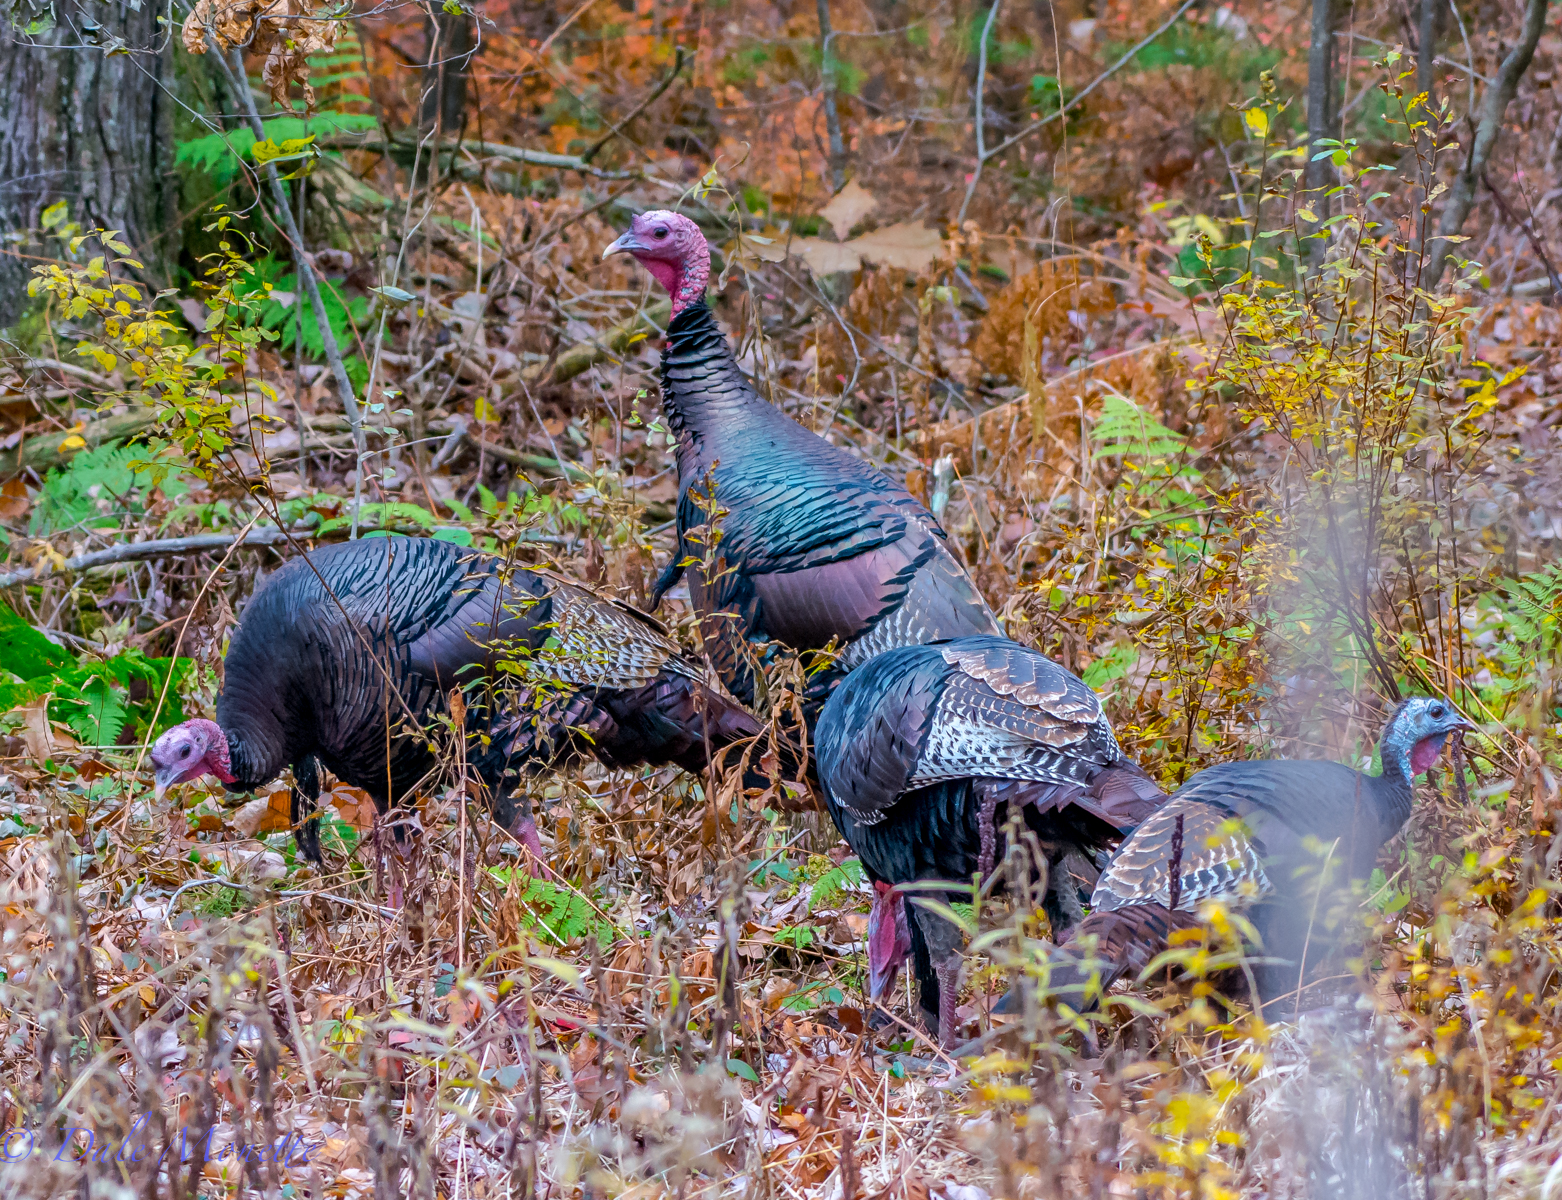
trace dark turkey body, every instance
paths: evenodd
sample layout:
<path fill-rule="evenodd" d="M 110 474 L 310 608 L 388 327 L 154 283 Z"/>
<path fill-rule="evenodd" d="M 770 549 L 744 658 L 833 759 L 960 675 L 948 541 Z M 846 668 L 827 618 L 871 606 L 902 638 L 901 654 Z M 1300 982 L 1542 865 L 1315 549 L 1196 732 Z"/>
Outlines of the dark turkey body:
<path fill-rule="evenodd" d="M 813 712 L 843 673 L 885 648 L 1000 631 L 992 613 L 949 548 L 935 519 L 913 496 L 873 467 L 806 430 L 759 396 L 739 368 L 709 309 L 701 302 L 681 312 L 669 327 L 661 368 L 664 409 L 676 438 L 680 488 L 677 553 L 656 586 L 656 600 L 682 575 L 684 559 L 706 559 L 712 518 L 695 497 L 713 492 L 722 537 L 709 553 L 718 569 L 688 568 L 690 594 L 717 670 L 731 693 L 752 704 L 757 686 L 757 656 L 773 641 L 804 651 L 821 649 L 834 640 L 843 650 L 838 667 L 815 677 Z"/>
<path fill-rule="evenodd" d="M 254 788 L 293 766 L 295 823 L 319 796 L 315 762 L 370 794 L 383 812 L 433 771 L 438 759 L 426 736 L 440 714 L 448 714 L 451 688 L 464 688 L 469 766 L 488 790 L 498 821 L 513 829 L 517 816 L 512 797 L 520 772 L 528 767 L 591 754 L 610 766 L 671 763 L 697 770 L 705 764 L 706 721 L 715 747 L 759 732 L 757 723 L 732 702 L 704 688 L 665 632 L 648 619 L 532 569 L 516 568 L 505 579 L 500 560 L 440 541 L 397 537 L 367 539 L 320 548 L 281 567 L 249 602 L 230 646 L 216 719 L 228 736 L 235 790 Z M 505 690 L 494 687 L 500 658 L 528 660 L 533 683 Z M 300 828 L 300 847 L 318 860 L 318 835 L 311 824 Z M 549 658 L 549 641 L 563 644 L 556 660 Z"/>
<path fill-rule="evenodd" d="M 1055 930 L 1068 930 L 1084 916 L 1080 901 L 1095 881 L 1095 863 L 1165 798 L 1139 768 L 1124 758 L 1093 694 L 1079 679 L 1031 649 L 998 637 L 974 637 L 886 652 L 858 668 L 839 685 L 820 718 L 817 734 L 818 767 L 830 815 L 872 879 L 895 885 L 927 880 L 969 886 L 974 876 L 991 870 L 1007 851 L 1004 829 L 1016 812 L 1038 843 L 1049 873 L 1044 903 Z M 906 892 L 912 955 L 923 1012 L 933 1022 L 940 1013 L 938 967 L 959 953 L 959 933 L 951 924 L 915 906 L 916 890 Z M 943 900 L 963 898 L 951 890 Z"/>
<path fill-rule="evenodd" d="M 1164 946 L 1168 925 L 1192 926 L 1200 903 L 1213 897 L 1244 911 L 1258 936 L 1250 975 L 1261 1003 L 1297 1002 L 1303 989 L 1320 978 L 1326 967 L 1337 972 L 1340 952 L 1352 945 L 1351 927 L 1360 903 L 1351 886 L 1368 878 L 1381 849 L 1409 817 L 1413 793 L 1408 778 L 1391 768 L 1375 778 L 1333 762 L 1271 760 L 1220 764 L 1199 772 L 1128 838 L 1103 873 L 1091 901 L 1095 910 L 1061 953 L 1051 981 L 1056 988 L 1080 990 L 1093 972 L 1104 991 L 1117 976 L 1141 970 Z M 1100 938 L 1094 964 L 1079 967 L 1085 938 Z M 1170 911 L 1174 862 L 1180 882 L 1175 913 Z M 1181 853 L 1173 853 L 1178 820 L 1182 826 Z"/>

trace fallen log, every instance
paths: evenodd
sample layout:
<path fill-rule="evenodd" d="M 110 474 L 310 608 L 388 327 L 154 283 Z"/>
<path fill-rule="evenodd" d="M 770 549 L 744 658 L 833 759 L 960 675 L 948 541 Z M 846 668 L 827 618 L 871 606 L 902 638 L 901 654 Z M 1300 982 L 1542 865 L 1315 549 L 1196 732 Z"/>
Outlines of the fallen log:
<path fill-rule="evenodd" d="M 138 407 L 123 413 L 110 415 L 90 422 L 74 434 L 70 431 L 53 430 L 26 438 L 16 449 L 0 452 L 0 475 L 12 475 L 29 468 L 41 473 L 51 467 L 63 464 L 80 448 L 92 449 L 107 442 L 132 436 L 149 428 L 156 422 L 157 414 L 152 408 Z M 84 445 L 66 448 L 72 436 L 79 436 Z"/>

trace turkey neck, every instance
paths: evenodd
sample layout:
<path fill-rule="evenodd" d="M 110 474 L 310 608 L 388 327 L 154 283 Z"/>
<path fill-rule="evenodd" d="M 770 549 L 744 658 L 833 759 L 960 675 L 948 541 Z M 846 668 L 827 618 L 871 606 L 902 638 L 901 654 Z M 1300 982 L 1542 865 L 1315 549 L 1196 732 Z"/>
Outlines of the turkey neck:
<path fill-rule="evenodd" d="M 1379 748 L 1381 771 L 1377 777 L 1368 777 L 1368 787 L 1378 804 L 1380 815 L 1391 837 L 1408 819 L 1412 810 L 1414 790 L 1410 767 L 1411 738 L 1408 730 L 1401 729 L 1401 710 L 1395 713 L 1380 737 Z"/>
<path fill-rule="evenodd" d="M 286 736 L 280 724 L 270 712 L 251 713 L 247 705 L 219 705 L 219 723 L 228 740 L 231 771 L 236 781 L 225 786 L 234 791 L 250 791 L 274 778 L 293 762 Z"/>
<path fill-rule="evenodd" d="M 726 337 L 706 303 L 702 299 L 680 312 L 669 325 L 661 361 L 662 403 L 671 430 L 677 438 L 680 474 L 687 478 L 709 464 L 716 447 L 788 426 L 802 433 L 802 429 L 758 394 L 738 366 Z"/>

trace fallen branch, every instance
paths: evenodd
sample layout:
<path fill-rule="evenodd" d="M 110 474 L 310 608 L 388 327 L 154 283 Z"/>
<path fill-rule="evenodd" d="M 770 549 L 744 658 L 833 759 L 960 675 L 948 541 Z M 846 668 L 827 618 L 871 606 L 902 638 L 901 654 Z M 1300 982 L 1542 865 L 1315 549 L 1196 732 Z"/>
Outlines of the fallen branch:
<path fill-rule="evenodd" d="M 559 354 L 549 372 L 546 364 L 535 364 L 521 373 L 528 384 L 550 383 L 557 384 L 572 379 L 597 364 L 623 354 L 636 340 L 662 329 L 670 318 L 670 301 L 664 299 L 638 312 L 632 320 L 611 330 L 599 341 L 578 343 Z"/>
<path fill-rule="evenodd" d="M 101 388 L 107 388 L 112 385 L 106 376 L 82 366 L 48 358 L 28 358 L 23 361 L 23 369 L 30 371 L 56 371 L 75 376 Z"/>
<path fill-rule="evenodd" d="M 605 170 L 594 166 L 581 156 L 559 154 L 476 140 L 464 140 L 458 143 L 440 145 L 438 156 L 452 158 L 464 154 L 476 159 L 495 159 L 529 166 L 580 172 L 604 179 L 615 180 L 640 178 L 642 173 Z M 413 140 L 389 139 L 373 135 L 336 134 L 316 141 L 315 145 L 324 150 L 360 150 L 381 153 L 398 160 L 411 161 L 419 149 Z"/>
<path fill-rule="evenodd" d="M 272 527 L 262 527 L 235 534 L 211 534 L 119 544 L 102 550 L 73 556 L 57 566 L 48 559 L 35 568 L 0 574 L 0 588 L 35 582 L 59 573 L 78 573 L 105 566 L 166 557 L 183 556 L 230 548 L 237 543 L 260 546 L 278 545 L 291 540 L 287 531 Z"/>

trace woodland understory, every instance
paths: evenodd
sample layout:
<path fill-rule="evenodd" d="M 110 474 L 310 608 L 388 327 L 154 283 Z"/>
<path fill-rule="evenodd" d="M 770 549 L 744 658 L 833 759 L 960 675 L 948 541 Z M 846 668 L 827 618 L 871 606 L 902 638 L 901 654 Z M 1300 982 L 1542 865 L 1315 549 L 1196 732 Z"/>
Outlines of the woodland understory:
<path fill-rule="evenodd" d="M 7 1197 L 764 1197 L 776 1200 L 986 1200 L 990 1197 L 1562 1197 L 1562 693 L 1562 24 L 1543 0 L 942 3 L 620 0 L 364 5 L 17 0 L 0 39 L 7 109 L 0 121 L 0 1193 Z M 1016 978 L 1044 976 L 1047 918 L 1018 898 L 973 902 L 961 1013 L 982 1051 L 956 1060 L 918 1028 L 911 998 L 870 1011 L 862 941 L 871 889 L 828 819 L 721 773 L 554 771 L 531 785 L 556 882 L 535 878 L 467 786 L 456 754 L 421 789 L 404 846 L 356 788 L 330 790 L 323 873 L 294 852 L 286 777 L 255 797 L 185 784 L 155 803 L 146 752 L 161 729 L 213 710 L 227 637 L 259 582 L 300 549 L 357 536 L 434 536 L 556 568 L 641 608 L 672 552 L 677 477 L 656 395 L 666 298 L 628 258 L 600 258 L 633 213 L 674 207 L 698 220 L 713 247 L 712 304 L 761 392 L 807 427 L 902 479 L 936 513 L 1011 636 L 1043 650 L 1101 692 L 1123 748 L 1168 789 L 1210 763 L 1282 755 L 1370 765 L 1381 720 L 1404 695 L 1444 694 L 1479 727 L 1421 785 L 1409 827 L 1385 849 L 1361 912 L 1366 951 L 1342 969 L 1333 1005 L 1267 1023 L 1226 993 L 1236 927 L 1222 910 L 1092 1018 L 1042 1006 L 1005 1025 L 988 1010 Z M 795 700 L 796 665 L 779 664 L 766 694 L 778 720 Z M 657 611 L 697 651 L 685 589 Z"/>

